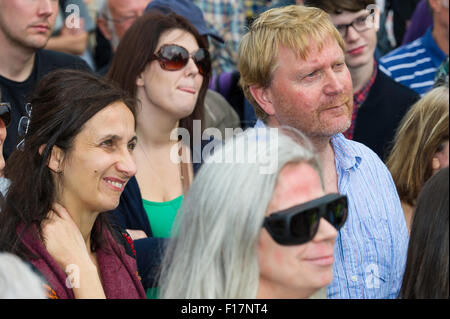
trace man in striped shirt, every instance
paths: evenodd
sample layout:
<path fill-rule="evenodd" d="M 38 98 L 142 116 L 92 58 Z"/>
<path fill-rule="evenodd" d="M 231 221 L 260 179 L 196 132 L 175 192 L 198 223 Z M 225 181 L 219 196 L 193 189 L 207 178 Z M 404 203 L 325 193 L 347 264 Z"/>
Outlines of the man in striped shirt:
<path fill-rule="evenodd" d="M 339 231 L 334 252 L 333 280 L 326 293 L 331 298 L 396 298 L 402 281 L 409 237 L 399 198 L 390 173 L 376 154 L 363 144 L 346 139 L 341 132 L 347 130 L 351 123 L 353 104 L 353 88 L 350 73 L 345 63 L 344 41 L 325 12 L 316 8 L 300 6 L 288 6 L 267 11 L 259 16 L 243 39 L 239 49 L 239 68 L 241 75 L 241 83 L 245 94 L 254 107 L 259 119 L 255 127 L 270 127 L 291 126 L 303 132 L 315 146 L 322 168 L 326 193 L 339 193 L 347 195 L 349 206 L 347 222 Z M 311 263 L 308 267 L 318 267 Z"/>
<path fill-rule="evenodd" d="M 430 0 L 428 2 L 433 13 L 433 26 L 428 29 L 425 35 L 409 44 L 400 47 L 384 56 L 380 60 L 380 69 L 395 80 L 414 90 L 422 96 L 433 87 L 435 75 L 439 67 L 448 55 L 449 51 L 449 5 L 448 0 Z"/>

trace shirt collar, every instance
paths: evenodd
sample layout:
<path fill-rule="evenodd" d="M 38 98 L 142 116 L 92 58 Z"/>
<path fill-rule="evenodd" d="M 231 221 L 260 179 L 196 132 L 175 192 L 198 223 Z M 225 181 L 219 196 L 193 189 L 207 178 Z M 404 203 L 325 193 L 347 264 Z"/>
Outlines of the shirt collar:
<path fill-rule="evenodd" d="M 351 147 L 348 139 L 346 139 L 342 133 L 338 133 L 331 138 L 331 143 L 335 153 L 335 159 L 337 168 L 340 168 L 344 170 L 349 170 L 353 168 L 357 169 L 360 165 L 362 158 L 361 154 Z M 254 127 L 255 129 L 260 128 L 264 128 L 268 127 L 259 118 Z"/>
<path fill-rule="evenodd" d="M 338 133 L 331 138 L 331 143 L 334 150 L 335 155 L 336 167 L 344 170 L 357 169 L 360 165 L 362 158 L 361 154 L 354 149 L 350 144 L 350 141 L 344 137 L 343 133 Z"/>

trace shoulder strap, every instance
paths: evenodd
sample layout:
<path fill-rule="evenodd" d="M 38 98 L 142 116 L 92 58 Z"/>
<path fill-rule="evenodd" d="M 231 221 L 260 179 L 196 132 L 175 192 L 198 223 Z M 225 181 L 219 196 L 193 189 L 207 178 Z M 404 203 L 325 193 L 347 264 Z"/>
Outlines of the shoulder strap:
<path fill-rule="evenodd" d="M 180 164 L 181 174 L 181 180 L 183 188 L 183 194 L 185 195 L 187 192 L 191 183 L 190 178 L 188 166 L 188 162 L 187 164 L 183 159 L 183 146 L 181 146 L 179 152 L 181 160 Z"/>

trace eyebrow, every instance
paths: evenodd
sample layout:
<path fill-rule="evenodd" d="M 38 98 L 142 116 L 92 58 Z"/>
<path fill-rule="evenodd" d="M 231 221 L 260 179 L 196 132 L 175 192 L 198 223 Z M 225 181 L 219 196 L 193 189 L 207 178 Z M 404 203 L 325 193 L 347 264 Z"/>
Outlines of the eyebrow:
<path fill-rule="evenodd" d="M 114 134 L 110 134 L 105 136 L 104 136 L 100 138 L 100 140 L 104 140 L 111 139 L 115 141 L 119 141 L 123 139 L 122 137 Z M 127 142 L 137 142 L 137 136 L 135 135 Z"/>
<path fill-rule="evenodd" d="M 313 72 L 319 71 L 324 69 L 323 63 L 318 63 L 312 62 L 312 66 L 311 66 L 307 69 L 301 70 L 297 73 L 301 76 L 307 75 Z M 345 57 L 344 55 L 340 55 L 340 56 L 335 57 L 331 64 L 331 66 L 341 63 L 345 63 Z"/>

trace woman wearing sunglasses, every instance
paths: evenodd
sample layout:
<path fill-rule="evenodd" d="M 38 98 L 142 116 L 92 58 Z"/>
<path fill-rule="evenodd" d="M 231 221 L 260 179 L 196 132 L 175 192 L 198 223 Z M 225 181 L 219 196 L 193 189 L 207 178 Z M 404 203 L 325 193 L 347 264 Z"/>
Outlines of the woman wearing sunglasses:
<path fill-rule="evenodd" d="M 138 144 L 134 154 L 137 165 L 137 175 L 128 184 L 122 196 L 121 202 L 114 214 L 121 226 L 126 228 L 134 239 L 138 257 L 138 266 L 142 271 L 144 286 L 149 287 L 147 276 L 149 265 L 155 261 L 155 242 L 153 237 L 166 238 L 170 236 L 173 222 L 184 196 L 193 178 L 192 154 L 189 146 L 178 140 L 177 128 L 182 128 L 189 133 L 189 141 L 192 146 L 194 120 L 202 120 L 204 100 L 208 86 L 211 69 L 206 39 L 200 36 L 196 29 L 183 17 L 173 14 L 164 15 L 156 12 L 150 12 L 138 19 L 126 33 L 119 44 L 107 77 L 116 82 L 132 96 L 138 98 L 140 105 L 137 116 L 137 130 Z M 176 161 L 181 156 L 182 162 Z"/>
<path fill-rule="evenodd" d="M 216 153 L 200 169 L 182 205 L 183 212 L 176 221 L 177 237 L 170 239 L 162 267 L 160 283 L 161 298 L 296 298 L 325 297 L 324 288 L 332 280 L 333 254 L 337 232 L 345 223 L 347 215 L 347 197 L 337 194 L 325 194 L 319 161 L 312 151 L 312 147 L 303 135 L 292 130 L 286 131 L 289 135 L 279 132 L 277 140 L 256 142 L 250 129 L 233 140 L 227 140 L 221 152 Z M 247 161 L 225 162 L 219 160 L 241 149 L 257 156 Z M 262 166 L 267 167 L 267 158 L 272 159 L 273 173 L 263 173 Z"/>

